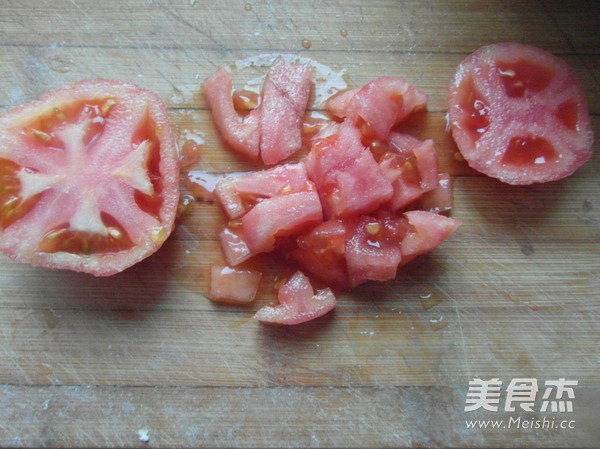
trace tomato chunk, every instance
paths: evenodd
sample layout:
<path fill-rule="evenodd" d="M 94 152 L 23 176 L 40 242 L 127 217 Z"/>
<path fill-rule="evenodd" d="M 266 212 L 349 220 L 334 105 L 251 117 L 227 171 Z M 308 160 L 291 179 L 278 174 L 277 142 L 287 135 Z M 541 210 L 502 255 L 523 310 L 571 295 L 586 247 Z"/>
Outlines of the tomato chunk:
<path fill-rule="evenodd" d="M 453 206 L 453 196 L 452 181 L 450 175 L 446 173 L 440 173 L 438 176 L 438 187 L 430 191 L 423 194 L 418 201 L 417 206 L 418 209 L 430 212 L 443 212 L 450 211 Z"/>
<path fill-rule="evenodd" d="M 315 190 L 302 192 L 292 193 L 272 197 L 259 203 L 241 218 L 243 235 L 250 251 L 254 254 L 272 251 L 275 245 L 276 237 L 295 234 L 322 221 L 322 210 L 320 200 Z"/>
<path fill-rule="evenodd" d="M 349 93 L 342 94 L 329 102 L 328 107 L 333 114 L 341 118 L 349 118 L 352 123 L 361 127 L 364 135 L 381 140 L 385 140 L 393 127 L 401 122 L 414 112 L 425 108 L 429 96 L 409 85 L 407 81 L 401 78 L 381 77 L 370 82 L 354 93 L 351 98 Z"/>
<path fill-rule="evenodd" d="M 386 281 L 395 278 L 397 269 L 402 258 L 401 251 L 401 243 L 408 229 L 408 225 L 405 219 L 378 219 L 364 215 L 356 224 L 353 234 L 345 244 L 345 257 L 347 262 L 350 285 L 354 287 L 369 280 Z"/>
<path fill-rule="evenodd" d="M 221 66 L 214 75 L 204 81 L 203 92 L 211 110 L 219 132 L 233 150 L 251 159 L 256 159 L 260 153 L 264 164 L 272 165 L 287 158 L 300 149 L 302 145 L 303 116 L 310 96 L 312 70 L 310 66 L 303 64 L 292 64 L 279 57 L 272 65 L 263 85 L 260 104 L 245 94 L 232 94 L 232 76 Z M 236 109 L 236 103 L 246 114 L 240 115 Z"/>
<path fill-rule="evenodd" d="M 179 157 L 164 104 L 157 95 L 133 85 L 113 80 L 89 80 L 52 92 L 39 100 L 10 110 L 0 117 L 0 171 L 3 175 L 0 181 L 0 249 L 15 261 L 55 268 L 63 268 L 104 276 L 119 272 L 150 255 L 160 247 L 172 230 L 178 202 Z"/>
<path fill-rule="evenodd" d="M 459 220 L 454 219 L 433 213 L 424 211 L 410 211 L 405 213 L 405 215 L 411 227 L 403 239 L 401 246 L 402 265 L 407 263 L 419 255 L 423 254 L 432 250 L 438 246 L 452 234 L 460 224 Z"/>
<path fill-rule="evenodd" d="M 253 301 L 255 297 L 262 275 L 261 273 L 251 270 L 244 270 L 232 268 L 224 265 L 213 265 L 211 268 L 211 277 L 209 299 L 217 302 L 246 303 Z"/>
<path fill-rule="evenodd" d="M 315 142 L 306 161 L 309 176 L 315 183 L 319 192 L 326 218 L 335 218 L 368 213 L 374 210 L 381 204 L 390 199 L 393 193 L 392 186 L 383 173 L 370 151 L 363 147 L 360 141 L 360 136 L 356 128 L 347 121 L 341 125 L 337 134 Z"/>
<path fill-rule="evenodd" d="M 457 70 L 450 88 L 448 98 L 449 117 L 453 136 L 463 156 L 474 169 L 510 184 L 528 184 L 552 181 L 568 176 L 589 159 L 592 152 L 593 137 L 587 104 L 583 90 L 575 74 L 565 61 L 541 49 L 516 43 L 500 43 L 482 47 L 462 61 Z"/>
<path fill-rule="evenodd" d="M 241 221 L 237 220 L 229 223 L 221 229 L 218 235 L 219 240 L 223 254 L 228 264 L 234 267 L 252 257 L 254 254 L 250 249 L 246 241 L 241 228 Z"/>
<path fill-rule="evenodd" d="M 263 162 L 269 166 L 286 159 L 300 149 L 302 145 L 302 134 L 303 118 L 310 94 L 312 70 L 308 65 L 300 64 L 290 64 L 280 57 L 275 61 L 270 70 L 265 81 L 262 92 L 262 97 L 260 127 L 260 151 Z"/>
<path fill-rule="evenodd" d="M 435 189 L 438 185 L 438 165 L 437 154 L 432 140 L 420 141 L 416 138 L 398 133 L 391 133 L 389 142 L 389 146 L 397 151 L 387 152 L 381 157 L 379 165 L 387 179 L 393 184 L 393 194 L 387 206 L 391 210 L 400 210 L 416 200 L 426 192 Z"/>
<path fill-rule="evenodd" d="M 228 145 L 235 151 L 251 159 L 257 158 L 259 153 L 259 141 L 260 109 L 256 108 L 244 117 L 239 116 L 235 108 L 232 93 L 233 86 L 231 76 L 223 67 L 219 67 L 214 75 L 205 80 L 202 90 L 210 108 L 216 125 L 220 133 Z"/>
<path fill-rule="evenodd" d="M 307 233 L 300 235 L 297 239 L 298 247 L 291 252 L 292 258 L 297 261 L 304 271 L 321 280 L 336 289 L 343 290 L 349 287 L 349 283 L 345 255 L 345 245 L 348 238 L 348 225 L 341 220 L 330 220 L 320 224 Z"/>
<path fill-rule="evenodd" d="M 253 318 L 264 323 L 291 325 L 303 323 L 324 315 L 336 307 L 337 301 L 335 296 L 330 289 L 325 289 L 314 292 L 309 280 L 301 271 L 298 271 L 279 289 L 278 296 L 279 305 L 275 306 L 264 306 L 255 314 Z"/>
<path fill-rule="evenodd" d="M 229 217 L 233 219 L 239 218 L 258 202 L 276 195 L 306 190 L 308 179 L 305 166 L 301 163 L 280 165 L 267 170 L 258 171 L 234 176 L 229 176 L 218 182 L 215 189 L 218 198 Z"/>

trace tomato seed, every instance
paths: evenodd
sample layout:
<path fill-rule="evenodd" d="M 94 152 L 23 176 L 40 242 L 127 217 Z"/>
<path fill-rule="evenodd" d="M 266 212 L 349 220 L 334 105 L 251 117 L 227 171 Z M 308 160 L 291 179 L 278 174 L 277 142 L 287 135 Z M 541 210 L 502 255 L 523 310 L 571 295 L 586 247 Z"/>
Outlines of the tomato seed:
<path fill-rule="evenodd" d="M 46 142 L 50 141 L 52 138 L 52 136 L 42 131 L 36 129 L 32 129 L 31 132 L 31 134 L 37 138 L 38 138 L 43 141 Z"/>
<path fill-rule="evenodd" d="M 376 235 L 381 231 L 381 227 L 380 223 L 376 222 L 370 222 L 365 225 L 365 231 L 370 235 Z"/>

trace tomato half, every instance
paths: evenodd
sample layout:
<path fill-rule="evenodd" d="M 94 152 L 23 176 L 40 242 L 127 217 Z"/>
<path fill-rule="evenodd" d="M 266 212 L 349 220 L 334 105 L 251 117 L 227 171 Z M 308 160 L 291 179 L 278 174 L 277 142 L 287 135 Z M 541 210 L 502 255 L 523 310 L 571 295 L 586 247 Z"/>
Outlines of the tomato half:
<path fill-rule="evenodd" d="M 541 49 L 516 43 L 501 43 L 482 47 L 462 61 L 457 70 L 449 91 L 448 106 L 452 134 L 463 156 L 474 169 L 510 184 L 530 184 L 556 180 L 570 175 L 591 157 L 593 138 L 587 104 L 583 91 L 575 74 L 565 61 Z"/>
<path fill-rule="evenodd" d="M 133 85 L 113 80 L 98 79 L 84 81 L 48 94 L 39 100 L 10 110 L 0 117 L 0 249 L 13 260 L 51 268 L 69 269 L 104 276 L 115 274 L 134 264 L 155 252 L 171 233 L 178 204 L 179 163 L 176 144 L 164 104 L 156 94 Z"/>

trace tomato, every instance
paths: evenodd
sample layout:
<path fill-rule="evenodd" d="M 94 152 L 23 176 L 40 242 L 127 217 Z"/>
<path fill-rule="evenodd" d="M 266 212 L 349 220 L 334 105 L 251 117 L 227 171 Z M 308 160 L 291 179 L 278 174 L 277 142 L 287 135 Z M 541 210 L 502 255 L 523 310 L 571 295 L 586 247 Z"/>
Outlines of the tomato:
<path fill-rule="evenodd" d="M 407 219 L 379 219 L 363 215 L 356 224 L 352 235 L 345 245 L 345 254 L 351 286 L 356 286 L 369 280 L 386 281 L 395 278 L 397 269 L 402 258 L 401 253 L 401 243 L 408 229 Z"/>
<path fill-rule="evenodd" d="M 203 82 L 202 90 L 210 108 L 216 125 L 225 142 L 235 151 L 251 159 L 256 159 L 259 154 L 259 136 L 260 114 L 259 108 L 254 109 L 244 117 L 239 116 L 235 108 L 232 93 L 233 88 L 231 74 L 222 67 L 219 67 L 216 73 Z"/>
<path fill-rule="evenodd" d="M 381 204 L 390 199 L 393 193 L 392 185 L 385 177 L 381 169 L 375 160 L 371 152 L 362 146 L 359 132 L 349 121 L 345 121 L 339 128 L 337 133 L 326 138 L 315 140 L 310 153 L 305 161 L 310 178 L 316 183 L 322 203 L 326 218 L 335 218 L 368 213 L 374 210 Z"/>
<path fill-rule="evenodd" d="M 379 162 L 380 167 L 386 177 L 392 184 L 393 194 L 387 205 L 389 209 L 396 211 L 405 207 L 419 198 L 425 193 L 438 187 L 438 165 L 437 154 L 432 140 L 420 141 L 413 137 L 398 133 L 391 133 L 388 146 L 396 151 L 384 153 Z"/>
<path fill-rule="evenodd" d="M 255 297 L 262 275 L 261 273 L 251 270 L 242 270 L 233 268 L 223 265 L 212 265 L 211 270 L 210 290 L 208 297 L 212 300 L 217 302 L 246 303 L 253 301 Z"/>
<path fill-rule="evenodd" d="M 311 190 L 279 195 L 265 200 L 257 204 L 241 219 L 244 238 L 250 250 L 254 254 L 273 250 L 276 242 L 276 237 L 296 234 L 309 227 L 321 222 L 323 217 L 320 200 L 313 187 Z"/>
<path fill-rule="evenodd" d="M 453 206 L 453 196 L 452 181 L 450 175 L 446 173 L 438 173 L 438 186 L 434 189 L 423 194 L 419 199 L 416 206 L 418 209 L 431 212 L 443 212 L 450 211 Z"/>
<path fill-rule="evenodd" d="M 458 220 L 429 212 L 416 210 L 407 212 L 404 214 L 410 224 L 410 228 L 402 240 L 401 247 L 402 265 L 407 263 L 419 255 L 423 254 L 432 250 L 438 246 L 454 232 L 461 222 Z"/>
<path fill-rule="evenodd" d="M 449 117 L 453 136 L 463 156 L 474 169 L 510 184 L 528 184 L 552 181 L 568 176 L 589 159 L 592 151 L 593 137 L 585 95 L 576 76 L 566 62 L 551 54 L 535 47 L 513 43 L 501 43 L 482 47 L 460 63 L 450 87 L 448 99 Z"/>
<path fill-rule="evenodd" d="M 397 125 L 414 112 L 424 109 L 429 97 L 419 90 L 409 85 L 407 81 L 401 78 L 381 77 L 368 83 L 361 88 L 341 93 L 329 101 L 327 106 L 334 115 L 341 118 L 347 117 L 353 124 L 359 127 L 365 136 L 371 136 L 376 139 L 385 140 L 393 127 Z"/>
<path fill-rule="evenodd" d="M 279 194 L 305 190 L 308 179 L 305 166 L 301 163 L 295 164 L 283 164 L 270 169 L 236 175 L 227 177 L 217 183 L 215 192 L 223 207 L 230 218 L 235 219 L 240 217 L 261 200 L 272 197 Z"/>
<path fill-rule="evenodd" d="M 278 295 L 279 304 L 276 306 L 264 306 L 255 314 L 253 318 L 264 323 L 291 325 L 298 324 L 312 320 L 325 314 L 335 308 L 337 301 L 335 296 L 330 289 L 326 289 L 320 290 L 315 293 L 309 280 L 301 271 L 297 271 L 279 290 Z"/>
<path fill-rule="evenodd" d="M 302 269 L 336 289 L 343 290 L 349 287 L 349 283 L 345 255 L 345 245 L 348 238 L 348 225 L 341 220 L 330 220 L 320 224 L 308 232 L 299 236 L 296 241 L 298 246 L 291 253 L 292 258 L 300 265 Z"/>
<path fill-rule="evenodd" d="M 280 57 L 273 64 L 265 80 L 262 92 L 260 131 L 260 151 L 263 162 L 267 165 L 271 165 L 286 159 L 300 149 L 302 145 L 302 134 L 303 118 L 310 94 L 312 71 L 309 65 L 287 63 Z"/>
<path fill-rule="evenodd" d="M 251 159 L 255 159 L 260 155 L 265 164 L 272 165 L 287 158 L 300 149 L 302 145 L 303 116 L 310 96 L 312 70 L 309 65 L 288 63 L 281 57 L 275 61 L 266 77 L 262 90 L 260 104 L 256 100 L 239 93 L 232 95 L 232 76 L 221 66 L 214 75 L 204 81 L 203 92 L 211 110 L 216 125 L 221 135 L 233 150 Z M 239 114 L 237 109 L 246 110 L 244 115 Z M 248 113 L 247 107 L 253 107 Z"/>
<path fill-rule="evenodd" d="M 152 254 L 161 246 L 172 230 L 178 204 L 179 160 L 175 143 L 164 104 L 156 94 L 120 81 L 98 79 L 84 81 L 48 94 L 40 100 L 9 110 L 0 117 L 0 247 L 12 260 L 53 268 L 63 268 L 104 276 L 119 272 Z"/>
<path fill-rule="evenodd" d="M 255 255 L 251 251 L 245 239 L 241 228 L 242 224 L 240 220 L 233 220 L 220 230 L 218 236 L 223 254 L 228 264 L 234 267 Z"/>

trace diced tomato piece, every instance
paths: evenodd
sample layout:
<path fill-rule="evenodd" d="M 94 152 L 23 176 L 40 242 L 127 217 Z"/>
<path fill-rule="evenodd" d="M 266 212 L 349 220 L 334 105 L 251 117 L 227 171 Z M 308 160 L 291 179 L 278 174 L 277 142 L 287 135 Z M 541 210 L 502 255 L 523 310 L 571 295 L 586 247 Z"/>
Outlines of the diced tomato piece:
<path fill-rule="evenodd" d="M 315 277 L 340 290 L 348 288 L 349 282 L 344 254 L 346 241 L 348 237 L 347 225 L 340 220 L 331 220 L 322 223 L 307 233 L 297 237 L 298 248 L 294 249 L 291 254 L 293 259 L 297 261 L 303 269 Z"/>
<path fill-rule="evenodd" d="M 347 263 L 350 285 L 354 287 L 369 280 L 386 281 L 394 278 L 402 258 L 401 253 L 401 243 L 408 229 L 407 219 L 378 219 L 373 217 L 363 216 L 356 224 L 353 235 L 345 244 L 345 256 Z"/>
<path fill-rule="evenodd" d="M 326 104 L 327 109 L 335 116 L 341 118 L 345 117 L 348 106 L 355 94 L 359 92 L 360 88 L 352 89 L 340 92 L 328 100 Z"/>
<path fill-rule="evenodd" d="M 301 163 L 280 165 L 267 170 L 253 172 L 227 177 L 217 183 L 215 190 L 217 196 L 226 212 L 231 219 L 239 218 L 260 200 L 278 195 L 307 190 L 308 179 L 305 166 Z"/>
<path fill-rule="evenodd" d="M 398 133 L 391 133 L 389 146 L 398 151 L 385 153 L 381 158 L 379 164 L 386 177 L 392 184 L 394 192 L 387 206 L 392 210 L 399 210 L 418 199 L 423 193 L 438 187 L 438 167 L 437 154 L 432 140 L 421 141 L 411 136 Z"/>
<path fill-rule="evenodd" d="M 322 134 L 320 133 L 315 140 L 308 155 L 303 161 L 306 166 L 309 178 L 318 186 L 322 185 L 326 180 L 329 173 L 335 169 L 340 170 L 350 165 L 360 154 L 364 149 L 361 140 L 360 132 L 349 122 L 345 121 L 341 125 L 335 124 Z"/>
<path fill-rule="evenodd" d="M 353 124 L 362 127 L 363 135 L 380 140 L 386 140 L 392 128 L 404 120 L 412 113 L 425 108 L 428 96 L 419 90 L 409 85 L 407 81 L 401 78 L 381 77 L 370 82 L 358 90 L 349 100 L 344 96 L 329 105 L 335 109 L 330 111 L 340 118 L 348 117 Z M 339 108 L 345 104 L 345 108 Z"/>
<path fill-rule="evenodd" d="M 349 216 L 372 212 L 381 204 L 387 201 L 392 197 L 393 191 L 392 185 L 385 177 L 381 169 L 369 151 L 365 149 L 358 156 L 349 166 L 339 170 L 334 169 L 329 174 L 324 184 L 320 186 L 320 191 L 326 216 L 332 218 Z"/>
<path fill-rule="evenodd" d="M 234 150 L 251 159 L 257 159 L 259 152 L 260 107 L 255 109 L 242 118 L 235 109 L 232 94 L 233 89 L 231 75 L 223 67 L 219 67 L 214 75 L 205 80 L 202 89 L 212 113 L 214 121 L 221 135 L 229 146 Z"/>
<path fill-rule="evenodd" d="M 410 135 L 402 133 L 396 132 L 391 132 L 389 136 L 389 142 L 390 146 L 396 150 L 398 154 L 404 155 L 405 157 L 409 157 L 413 155 L 413 149 L 417 146 L 422 143 L 422 141 Z"/>
<path fill-rule="evenodd" d="M 339 128 L 337 133 L 326 138 L 315 141 L 309 155 L 305 161 L 310 178 L 316 183 L 327 218 L 335 218 L 371 212 L 393 195 L 393 189 L 390 183 L 385 177 L 370 151 L 364 148 L 360 140 L 360 133 L 346 120 Z"/>
<path fill-rule="evenodd" d="M 416 164 L 416 160 L 414 156 L 407 156 L 390 152 L 383 155 L 380 161 L 380 167 L 384 175 L 392 184 L 393 190 L 393 194 L 386 207 L 394 211 L 400 210 L 417 199 L 423 194 L 423 190 L 420 184 L 420 179 Z"/>
<path fill-rule="evenodd" d="M 415 156 L 417 168 L 420 178 L 420 185 L 424 193 L 438 187 L 438 159 L 436 150 L 431 139 L 428 139 L 415 146 L 412 150 Z"/>
<path fill-rule="evenodd" d="M 259 271 L 237 269 L 222 265 L 213 265 L 211 268 L 211 277 L 209 299 L 217 302 L 246 303 L 253 301 L 255 297 L 262 275 Z"/>
<path fill-rule="evenodd" d="M 248 259 L 254 255 L 251 251 L 243 235 L 241 227 L 241 222 L 237 221 L 232 224 L 228 224 L 222 228 L 218 235 L 222 250 L 226 260 L 229 265 L 234 267 Z"/>
<path fill-rule="evenodd" d="M 323 217 L 321 204 L 318 195 L 314 190 L 274 196 L 257 204 L 241 219 L 244 238 L 250 250 L 253 254 L 271 251 L 274 247 L 276 237 L 295 234 L 322 221 Z"/>
<path fill-rule="evenodd" d="M 114 80 L 98 79 L 83 81 L 48 94 L 41 99 L 5 112 L 0 118 L 0 247 L 12 260 L 53 268 L 69 269 L 104 276 L 116 274 L 157 251 L 172 231 L 179 197 L 179 158 L 165 105 L 157 95 L 134 85 Z"/>
<path fill-rule="evenodd" d="M 260 151 L 264 164 L 271 165 L 286 159 L 300 149 L 302 145 L 302 132 L 303 118 L 310 94 L 312 75 L 312 70 L 310 66 L 302 64 L 290 64 L 280 57 L 275 61 L 270 70 L 263 85 L 261 109 L 260 130 Z"/>
<path fill-rule="evenodd" d="M 482 47 L 461 62 L 450 87 L 448 99 L 449 117 L 453 136 L 462 155 L 474 169 L 507 183 L 520 185 L 552 181 L 568 176 L 589 159 L 592 153 L 593 136 L 585 94 L 575 74 L 565 61 L 541 49 L 516 43 L 499 43 Z"/>
<path fill-rule="evenodd" d="M 417 256 L 430 251 L 437 247 L 453 233 L 460 224 L 460 221 L 434 213 L 423 211 L 409 211 L 404 214 L 408 220 L 411 227 L 402 241 L 401 249 L 402 263 L 404 265 Z"/>
<path fill-rule="evenodd" d="M 279 289 L 278 296 L 279 304 L 276 306 L 264 306 L 255 314 L 253 318 L 264 323 L 291 325 L 303 323 L 324 315 L 336 307 L 337 301 L 335 296 L 330 289 L 319 290 L 315 293 L 308 278 L 302 272 L 298 271 Z"/>
<path fill-rule="evenodd" d="M 446 173 L 440 173 L 438 176 L 438 187 L 428 192 L 426 192 L 422 195 L 417 204 L 418 209 L 431 212 L 442 212 L 451 210 L 453 206 L 453 196 L 452 181 L 450 175 Z"/>

